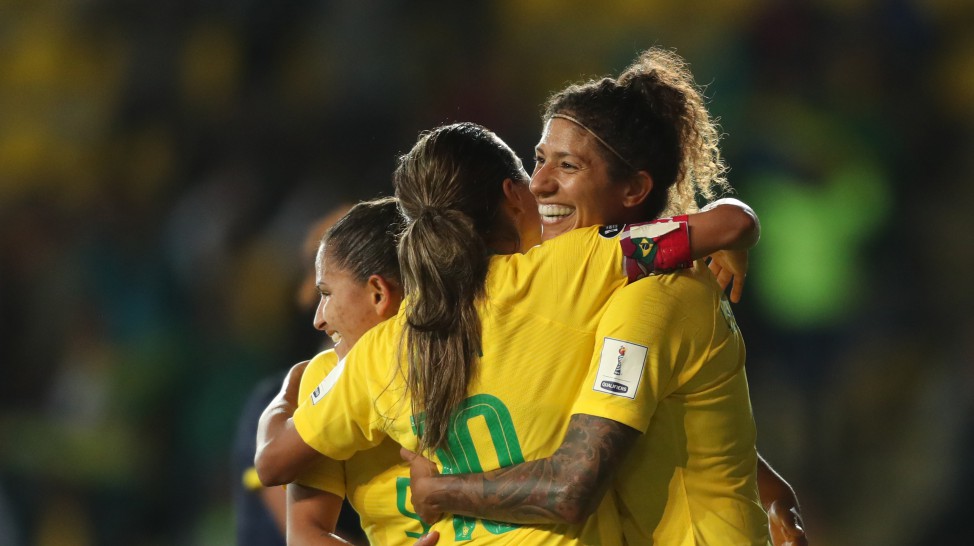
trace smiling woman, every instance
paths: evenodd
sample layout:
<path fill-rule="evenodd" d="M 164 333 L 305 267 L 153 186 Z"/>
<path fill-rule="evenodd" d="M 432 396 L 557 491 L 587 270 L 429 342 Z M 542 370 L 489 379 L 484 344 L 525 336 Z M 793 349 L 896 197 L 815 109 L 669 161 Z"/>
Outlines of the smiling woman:
<path fill-rule="evenodd" d="M 295 378 L 300 375 L 299 399 L 311 398 L 328 374 L 368 330 L 396 313 L 402 300 L 402 285 L 396 253 L 396 242 L 403 223 L 397 202 L 393 197 L 358 203 L 327 232 L 320 242 L 315 263 L 317 288 L 321 295 L 314 320 L 315 327 L 331 336 L 336 342 L 335 349 L 321 353 L 308 362 L 301 375 L 302 364 L 296 366 L 291 375 Z M 360 522 L 370 543 L 384 544 L 421 534 L 424 530 L 423 524 L 389 500 L 399 497 L 403 471 L 398 466 L 398 447 L 388 440 L 343 462 L 320 457 L 287 488 L 287 543 L 292 546 L 338 544 L 347 544 L 335 536 L 339 511 L 344 497 L 360 514 Z"/>
<path fill-rule="evenodd" d="M 398 210 L 395 198 L 372 201 L 368 207 L 360 206 L 352 221 L 347 217 L 335 225 L 323 238 L 316 257 L 316 286 L 321 296 L 314 318 L 315 328 L 326 333 L 333 339 L 337 356 L 342 359 L 363 333 L 386 316 L 378 317 L 376 308 L 369 304 L 391 294 L 400 299 L 402 291 L 399 281 L 399 264 L 393 247 L 384 252 L 374 252 L 375 245 L 382 243 L 388 245 L 388 240 L 394 241 L 401 227 L 400 223 L 389 224 L 390 210 Z"/>
<path fill-rule="evenodd" d="M 660 48 L 646 52 L 617 78 L 605 78 L 568 86 L 548 100 L 543 118 L 544 130 L 536 149 L 531 188 L 540 205 L 546 240 L 576 228 L 601 224 L 642 221 L 663 215 L 682 214 L 694 211 L 696 197 L 708 200 L 730 189 L 724 176 L 725 168 L 718 146 L 719 132 L 685 63 L 679 56 Z"/>
<path fill-rule="evenodd" d="M 574 123 L 565 119 L 555 118 L 546 125 L 540 141 L 536 148 L 535 167 L 532 177 L 531 189 L 538 200 L 543 226 L 543 239 L 549 239 L 578 227 L 603 224 L 607 218 L 619 218 L 623 214 L 626 195 L 632 186 L 611 181 L 608 171 L 608 165 L 589 144 L 593 137 Z"/>

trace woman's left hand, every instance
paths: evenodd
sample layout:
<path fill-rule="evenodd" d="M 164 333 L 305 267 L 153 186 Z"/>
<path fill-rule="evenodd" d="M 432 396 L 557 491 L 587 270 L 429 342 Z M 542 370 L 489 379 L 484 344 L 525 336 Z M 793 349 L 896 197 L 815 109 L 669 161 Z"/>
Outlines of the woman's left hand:
<path fill-rule="evenodd" d="M 722 289 L 726 290 L 728 286 L 732 285 L 729 298 L 731 302 L 738 303 L 741 298 L 748 269 L 748 250 L 720 250 L 710 255 L 709 267 L 717 279 Z"/>

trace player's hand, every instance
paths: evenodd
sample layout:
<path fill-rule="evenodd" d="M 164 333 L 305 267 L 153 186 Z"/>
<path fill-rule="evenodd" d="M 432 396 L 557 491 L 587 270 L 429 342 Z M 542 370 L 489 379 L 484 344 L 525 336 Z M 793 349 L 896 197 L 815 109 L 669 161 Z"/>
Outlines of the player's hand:
<path fill-rule="evenodd" d="M 438 542 L 439 538 L 439 533 L 436 531 L 430 531 L 430 532 L 420 537 L 414 544 L 414 546 L 433 546 Z"/>
<path fill-rule="evenodd" d="M 717 279 L 722 289 L 726 290 L 731 284 L 730 301 L 736 304 L 740 301 L 748 268 L 748 250 L 720 250 L 710 255 L 709 267 Z"/>
<path fill-rule="evenodd" d="M 303 361 L 293 366 L 288 373 L 284 382 L 284 397 L 287 402 L 295 406 L 297 405 L 297 401 L 300 390 L 301 379 L 309 361 Z"/>
<path fill-rule="evenodd" d="M 768 513 L 773 546 L 809 546 L 801 516 L 796 506 L 786 506 L 785 501 L 777 500 L 772 503 Z"/>
<path fill-rule="evenodd" d="M 428 502 L 428 497 L 434 484 L 432 478 L 439 475 L 438 469 L 434 463 L 427 458 L 401 447 L 400 455 L 410 466 L 410 482 L 411 498 L 414 510 L 425 523 L 431 524 L 442 518 L 443 513 Z"/>

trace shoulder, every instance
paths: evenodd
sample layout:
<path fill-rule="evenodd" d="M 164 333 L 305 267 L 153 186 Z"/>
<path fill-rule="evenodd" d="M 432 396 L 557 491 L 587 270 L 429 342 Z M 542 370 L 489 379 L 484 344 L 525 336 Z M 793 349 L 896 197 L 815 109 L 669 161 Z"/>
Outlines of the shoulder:
<path fill-rule="evenodd" d="M 299 397 L 303 398 L 313 390 L 320 382 L 320 381 L 332 371 L 338 363 L 337 355 L 333 349 L 329 349 L 318 354 L 310 360 L 301 378 L 300 392 Z"/>
<path fill-rule="evenodd" d="M 719 306 L 721 294 L 720 288 L 707 267 L 701 262 L 697 262 L 691 268 L 670 273 L 646 277 L 631 283 L 619 290 L 614 294 L 610 304 L 617 306 L 624 302 L 631 305 L 649 305 L 656 308 L 657 313 L 665 313 L 669 315 L 683 315 L 694 316 L 707 315 Z"/>
<path fill-rule="evenodd" d="M 310 360 L 305 371 L 305 375 L 312 373 L 320 373 L 327 374 L 338 362 L 338 358 L 334 349 L 328 349 L 317 354 Z"/>
<path fill-rule="evenodd" d="M 352 360 L 361 359 L 365 356 L 375 354 L 383 354 L 398 345 L 405 320 L 405 313 L 408 303 L 404 301 L 396 315 L 379 323 L 371 328 L 359 338 L 358 342 L 350 350 L 346 360 Z"/>
<path fill-rule="evenodd" d="M 534 247 L 522 254 L 495 256 L 491 259 L 490 265 L 489 282 L 493 288 L 516 287 L 526 288 L 534 283 L 536 278 L 546 282 L 551 282 L 563 278 L 578 280 L 584 275 L 589 276 L 597 275 L 601 278 L 606 276 L 613 277 L 622 275 L 621 248 L 617 234 L 606 236 L 600 235 L 600 227 L 593 226 L 586 228 L 576 229 Z"/>
<path fill-rule="evenodd" d="M 619 230 L 613 229 L 605 230 L 613 226 L 591 226 L 570 231 L 529 249 L 521 254 L 502 255 L 494 257 L 492 264 L 501 264 L 500 267 L 523 266 L 548 263 L 554 258 L 571 258 L 589 254 L 602 248 L 614 248 L 619 246 L 618 239 Z"/>
<path fill-rule="evenodd" d="M 386 320 L 375 326 L 362 335 L 342 361 L 343 374 L 365 379 L 369 383 L 385 384 L 394 370 L 402 339 L 402 332 L 405 319 L 405 306 L 403 306 L 397 315 Z"/>
<path fill-rule="evenodd" d="M 585 254 L 603 248 L 615 248 L 619 246 L 619 236 L 624 226 L 618 225 L 612 226 L 591 226 L 572 230 L 545 242 L 529 250 L 524 256 L 551 254 L 558 255 L 572 253 Z"/>
<path fill-rule="evenodd" d="M 649 280 L 659 287 L 660 291 L 668 297 L 686 299 L 690 298 L 703 301 L 712 302 L 720 297 L 720 288 L 712 274 L 702 261 L 695 261 L 692 267 L 666 274 L 655 275 L 644 280 Z M 636 284 L 644 282 L 640 280 Z"/>

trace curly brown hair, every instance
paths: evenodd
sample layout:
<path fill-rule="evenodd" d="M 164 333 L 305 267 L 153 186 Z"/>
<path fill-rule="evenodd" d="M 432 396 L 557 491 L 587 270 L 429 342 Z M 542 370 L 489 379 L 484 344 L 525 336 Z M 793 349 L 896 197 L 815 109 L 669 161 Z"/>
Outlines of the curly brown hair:
<path fill-rule="evenodd" d="M 571 116 L 597 135 L 626 161 L 601 145 L 598 151 L 609 166 L 609 174 L 613 181 L 621 181 L 644 169 L 653 177 L 654 188 L 644 203 L 642 211 L 646 219 L 689 212 L 696 210 L 696 195 L 709 200 L 730 190 L 726 177 L 726 168 L 718 146 L 720 135 L 718 125 L 708 112 L 702 90 L 695 82 L 684 60 L 673 52 L 653 47 L 644 52 L 616 78 L 605 77 L 571 85 L 551 96 L 545 106 L 543 120 L 546 124 L 556 113 Z"/>

